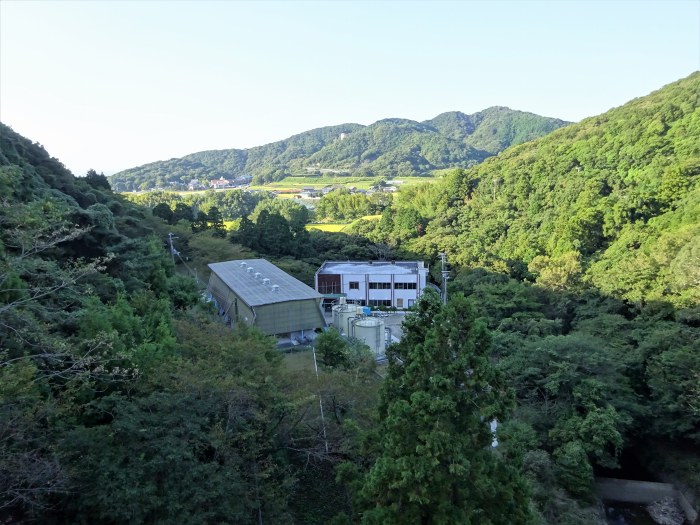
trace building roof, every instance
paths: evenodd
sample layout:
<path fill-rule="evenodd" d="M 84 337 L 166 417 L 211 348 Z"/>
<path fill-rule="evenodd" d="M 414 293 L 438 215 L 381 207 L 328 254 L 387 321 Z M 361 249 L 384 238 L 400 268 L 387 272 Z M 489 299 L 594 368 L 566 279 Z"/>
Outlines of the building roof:
<path fill-rule="evenodd" d="M 213 272 L 248 305 L 252 307 L 267 304 L 308 299 L 321 299 L 322 295 L 313 289 L 264 259 L 247 259 L 213 263 L 208 265 Z M 248 268 L 254 269 L 249 273 Z M 256 273 L 260 274 L 256 279 Z M 264 282 L 267 278 L 270 282 Z"/>
<path fill-rule="evenodd" d="M 422 261 L 399 261 L 395 262 L 385 261 L 325 261 L 317 273 L 320 274 L 382 274 L 386 275 L 417 274 L 419 269 L 425 269 L 424 265 Z"/>

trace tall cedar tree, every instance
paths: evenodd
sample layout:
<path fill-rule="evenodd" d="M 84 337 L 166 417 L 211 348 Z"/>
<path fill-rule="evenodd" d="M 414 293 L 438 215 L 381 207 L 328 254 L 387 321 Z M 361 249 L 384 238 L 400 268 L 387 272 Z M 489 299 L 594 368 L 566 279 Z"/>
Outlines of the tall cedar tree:
<path fill-rule="evenodd" d="M 512 406 L 513 397 L 500 374 L 489 361 L 490 337 L 484 325 L 476 321 L 472 307 L 462 295 L 455 296 L 447 306 L 442 306 L 437 295 L 428 291 L 418 304 L 417 311 L 407 317 L 404 323 L 405 335 L 401 342 L 389 350 L 389 372 L 381 391 L 379 442 L 379 457 L 366 478 L 360 494 L 365 510 L 362 514 L 362 524 L 522 524 L 531 522 L 529 499 L 525 483 L 516 470 L 502 461 L 497 450 L 491 448 L 492 438 L 489 422 L 494 419 L 502 420 Z"/>

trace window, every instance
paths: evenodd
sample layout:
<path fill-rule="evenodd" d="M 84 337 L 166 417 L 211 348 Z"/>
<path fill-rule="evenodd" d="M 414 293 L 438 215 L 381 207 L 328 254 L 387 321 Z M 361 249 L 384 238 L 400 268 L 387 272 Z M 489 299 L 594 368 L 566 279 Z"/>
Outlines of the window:
<path fill-rule="evenodd" d="M 417 289 L 417 284 L 414 282 L 407 283 L 405 282 L 397 282 L 393 284 L 395 289 L 409 290 L 413 290 Z"/>
<path fill-rule="evenodd" d="M 403 308 L 403 299 L 401 298 L 397 298 L 396 301 L 396 306 L 399 308 Z"/>
<path fill-rule="evenodd" d="M 376 300 L 370 299 L 369 302 L 369 306 L 381 306 L 390 307 L 391 305 L 391 300 Z"/>
<path fill-rule="evenodd" d="M 341 293 L 340 287 L 339 283 L 334 282 L 330 283 L 319 283 L 318 292 L 322 294 L 336 294 Z"/>
<path fill-rule="evenodd" d="M 349 289 L 352 290 L 359 290 L 359 282 L 355 281 L 350 281 L 349 284 Z"/>
<path fill-rule="evenodd" d="M 369 289 L 391 289 L 391 283 L 387 282 L 370 282 L 369 285 Z"/>

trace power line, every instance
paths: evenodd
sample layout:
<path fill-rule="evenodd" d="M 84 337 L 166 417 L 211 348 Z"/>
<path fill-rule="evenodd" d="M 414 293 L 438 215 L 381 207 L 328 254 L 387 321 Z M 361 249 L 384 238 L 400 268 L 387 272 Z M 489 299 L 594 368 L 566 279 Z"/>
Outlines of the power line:
<path fill-rule="evenodd" d="M 174 236 L 172 232 L 168 234 L 168 239 L 170 247 L 170 251 L 173 262 L 175 265 L 175 257 L 176 255 L 196 281 L 200 286 L 206 286 L 206 283 L 200 280 L 196 269 L 192 270 L 186 262 L 179 251 L 175 249 L 173 243 L 173 239 L 177 239 L 179 237 Z"/>

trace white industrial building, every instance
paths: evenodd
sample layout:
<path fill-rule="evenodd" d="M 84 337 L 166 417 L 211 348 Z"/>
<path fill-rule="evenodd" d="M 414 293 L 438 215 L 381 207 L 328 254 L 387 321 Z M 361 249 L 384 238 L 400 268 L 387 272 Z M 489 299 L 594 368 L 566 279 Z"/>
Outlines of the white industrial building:
<path fill-rule="evenodd" d="M 412 307 L 426 286 L 428 269 L 422 261 L 325 261 L 315 275 L 315 289 L 324 296 L 324 304 L 328 305 L 343 297 L 349 302 L 365 306 L 376 307 L 381 306 L 403 309 Z"/>

